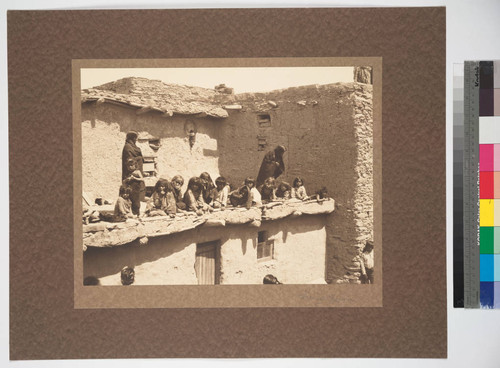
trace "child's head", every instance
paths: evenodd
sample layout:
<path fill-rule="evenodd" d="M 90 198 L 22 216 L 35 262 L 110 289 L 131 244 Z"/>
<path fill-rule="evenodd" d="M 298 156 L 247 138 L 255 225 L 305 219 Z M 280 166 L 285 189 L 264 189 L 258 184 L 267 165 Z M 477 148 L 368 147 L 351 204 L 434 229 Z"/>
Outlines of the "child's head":
<path fill-rule="evenodd" d="M 137 167 L 136 162 L 134 159 L 131 158 L 127 160 L 127 167 L 130 172 L 135 171 Z"/>
<path fill-rule="evenodd" d="M 135 131 L 131 131 L 126 134 L 126 141 L 132 142 L 134 143 L 136 142 L 138 137 L 138 133 Z"/>
<path fill-rule="evenodd" d="M 134 284 L 135 276 L 135 272 L 133 268 L 131 267 L 125 266 L 121 271 L 121 281 L 122 285 L 131 285 L 133 282 Z"/>
<path fill-rule="evenodd" d="M 194 192 L 198 192 L 202 189 L 203 185 L 202 180 L 198 177 L 193 177 L 189 180 L 188 185 L 188 189 L 189 189 Z"/>
<path fill-rule="evenodd" d="M 264 186 L 268 188 L 274 188 L 276 184 L 276 182 L 274 178 L 272 177 L 267 178 L 264 182 Z"/>
<path fill-rule="evenodd" d="M 247 177 L 245 180 L 244 184 L 250 188 L 250 189 L 254 187 L 255 185 L 255 180 L 251 177 Z"/>
<path fill-rule="evenodd" d="M 166 194 L 166 193 L 171 191 L 170 185 L 167 179 L 160 179 L 156 182 L 154 191 L 160 194 Z"/>
<path fill-rule="evenodd" d="M 373 241 L 369 240 L 368 241 L 367 240 L 363 249 L 363 253 L 367 253 L 371 252 L 374 248 L 374 244 Z"/>
<path fill-rule="evenodd" d="M 299 187 L 304 185 L 304 180 L 300 177 L 296 177 L 293 182 L 293 187 L 295 188 L 299 188 Z"/>
<path fill-rule="evenodd" d="M 278 190 L 284 193 L 284 192 L 289 191 L 290 191 L 291 188 L 289 184 L 285 182 L 281 182 L 278 187 Z"/>
<path fill-rule="evenodd" d="M 215 184 L 217 188 L 217 190 L 221 190 L 222 189 L 226 186 L 227 182 L 225 178 L 221 176 L 216 179 Z"/>
<path fill-rule="evenodd" d="M 271 274 L 267 274 L 263 279 L 263 284 L 281 284 L 277 278 L 273 275 Z"/>
<path fill-rule="evenodd" d="M 208 172 L 204 172 L 202 173 L 201 173 L 199 178 L 200 178 L 204 186 L 208 187 L 209 188 L 213 188 L 214 186 L 213 182 Z"/>
<path fill-rule="evenodd" d="M 286 151 L 286 147 L 282 145 L 278 145 L 275 149 L 274 151 L 277 156 L 282 156 Z"/>
<path fill-rule="evenodd" d="M 130 196 L 132 192 L 132 189 L 129 187 L 125 185 L 121 185 L 119 191 L 119 196 L 125 199 L 128 199 Z"/>
<path fill-rule="evenodd" d="M 318 197 L 321 199 L 327 198 L 328 194 L 328 191 L 326 187 L 323 187 L 317 191 L 316 194 L 320 196 Z"/>
<path fill-rule="evenodd" d="M 179 191 L 184 183 L 184 180 L 182 176 L 178 175 L 177 175 L 173 177 L 171 183 L 173 188 L 178 191 L 178 189 Z"/>

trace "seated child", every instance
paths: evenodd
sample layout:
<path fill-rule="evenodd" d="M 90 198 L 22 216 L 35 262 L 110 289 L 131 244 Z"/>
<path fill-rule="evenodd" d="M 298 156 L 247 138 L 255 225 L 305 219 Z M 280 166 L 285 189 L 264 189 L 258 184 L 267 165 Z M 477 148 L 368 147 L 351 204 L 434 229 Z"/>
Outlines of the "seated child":
<path fill-rule="evenodd" d="M 198 177 L 192 177 L 189 181 L 187 190 L 184 196 L 184 203 L 186 204 L 187 210 L 195 212 L 199 215 L 201 215 L 212 208 L 203 200 L 203 185 L 201 179 Z"/>
<path fill-rule="evenodd" d="M 291 187 L 288 183 L 284 182 L 281 182 L 278 186 L 276 191 L 276 195 L 277 199 L 282 200 L 287 200 L 291 198 Z"/>
<path fill-rule="evenodd" d="M 132 212 L 135 215 L 139 216 L 140 212 L 140 204 L 141 192 L 145 189 L 144 179 L 141 171 L 137 169 L 137 162 L 133 159 L 129 159 L 127 162 L 128 176 L 123 180 L 123 184 L 129 186 L 132 190 L 130 197 Z"/>
<path fill-rule="evenodd" d="M 268 177 L 264 182 L 258 189 L 261 195 L 261 199 L 263 202 L 274 201 L 276 200 L 275 189 L 275 179 L 272 177 Z"/>
<path fill-rule="evenodd" d="M 223 177 L 218 177 L 215 182 L 217 193 L 213 204 L 214 208 L 219 208 L 224 209 L 227 205 L 230 188 L 230 187 L 227 183 L 226 179 Z"/>
<path fill-rule="evenodd" d="M 291 198 L 295 198 L 301 200 L 305 200 L 308 198 L 305 187 L 304 186 L 304 182 L 302 178 L 298 177 L 294 179 L 293 186 L 291 190 Z"/>
<path fill-rule="evenodd" d="M 245 180 L 245 184 L 250 190 L 251 197 L 252 201 L 252 205 L 258 206 L 262 206 L 262 201 L 260 192 L 259 192 L 255 186 L 255 181 L 253 178 L 249 177 Z"/>
<path fill-rule="evenodd" d="M 315 195 L 314 195 L 308 198 L 312 199 L 316 199 L 318 201 L 329 198 L 328 197 L 328 191 L 326 187 L 322 187 L 322 188 L 316 191 Z"/>
<path fill-rule="evenodd" d="M 83 205 L 83 224 L 87 224 L 97 222 L 101 220 L 99 211 L 97 211 L 85 205 Z"/>
<path fill-rule="evenodd" d="M 165 179 L 159 179 L 156 184 L 154 191 L 150 199 L 147 204 L 146 211 L 147 216 L 163 216 L 168 215 L 172 218 L 175 217 L 176 209 L 176 204 L 174 196 L 171 189 L 170 183 Z"/>
<path fill-rule="evenodd" d="M 181 190 L 183 183 L 184 185 L 184 180 L 182 176 L 178 175 L 177 175 L 173 177 L 171 181 L 172 193 L 175 199 L 177 208 L 177 212 L 184 212 L 185 209 L 186 211 L 186 205 L 183 201 L 183 196 Z"/>
<path fill-rule="evenodd" d="M 245 179 L 245 184 L 241 187 L 234 191 L 229 194 L 230 203 L 235 207 L 241 206 L 245 206 L 247 209 L 251 208 L 252 204 L 252 199 L 251 188 L 246 184 L 248 180 L 249 179 Z"/>
<path fill-rule="evenodd" d="M 119 197 L 116 202 L 114 209 L 114 220 L 119 221 L 120 219 L 133 218 L 134 214 L 131 211 L 131 206 L 132 204 L 129 198 L 132 192 L 131 188 L 125 185 L 121 185 L 119 191 Z"/>
<path fill-rule="evenodd" d="M 217 193 L 215 186 L 208 172 L 204 172 L 200 174 L 200 178 L 203 184 L 203 190 L 202 188 L 203 195 L 203 199 L 207 204 L 212 205 Z"/>

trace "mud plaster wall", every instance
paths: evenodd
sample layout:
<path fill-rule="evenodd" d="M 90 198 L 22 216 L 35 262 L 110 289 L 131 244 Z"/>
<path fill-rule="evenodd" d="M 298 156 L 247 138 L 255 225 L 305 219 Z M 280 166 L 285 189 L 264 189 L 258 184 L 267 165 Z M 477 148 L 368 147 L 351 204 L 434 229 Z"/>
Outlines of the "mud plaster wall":
<path fill-rule="evenodd" d="M 326 236 L 324 216 L 303 216 L 299 218 L 293 218 L 265 223 L 259 228 L 246 225 L 217 228 L 202 228 L 173 235 L 149 239 L 148 245 L 140 245 L 138 240 L 127 245 L 107 248 L 97 248 L 89 247 L 84 254 L 84 277 L 91 275 L 99 278 L 102 285 L 121 285 L 120 272 L 124 266 L 135 267 L 135 285 L 159 285 L 198 284 L 194 267 L 197 243 L 220 240 L 221 274 L 221 284 L 261 284 L 264 276 L 270 273 L 278 277 L 281 282 L 300 284 L 323 281 L 325 258 L 325 244 Z M 259 231 L 267 231 L 269 238 L 275 240 L 275 259 L 262 262 L 257 261 L 257 235 Z"/>
<path fill-rule="evenodd" d="M 122 166 L 121 157 L 127 131 L 134 130 L 160 139 L 161 146 L 155 153 L 147 143 L 138 143 L 144 156 L 151 154 L 157 156 L 159 176 L 170 178 L 178 174 L 182 175 L 185 181 L 183 189 L 187 188 L 187 182 L 191 176 L 198 176 L 204 171 L 209 172 L 214 180 L 218 175 L 218 161 L 219 155 L 215 133 L 215 129 L 218 124 L 224 124 L 223 120 L 206 118 L 198 119 L 190 119 L 196 126 L 197 131 L 195 144 L 191 149 L 185 130 L 185 124 L 188 118 L 176 116 L 166 117 L 154 112 L 138 115 L 135 109 L 113 105 L 108 103 L 97 105 L 93 103 L 82 104 L 82 182 L 83 190 L 112 201 L 116 200 L 121 182 L 121 170 Z"/>
<path fill-rule="evenodd" d="M 242 105 L 242 110 L 230 110 L 228 118 L 221 120 L 205 118 L 192 120 L 197 128 L 196 142 L 191 151 L 184 127 L 187 117 L 166 118 L 156 113 L 136 114 L 134 109 L 105 104 L 82 104 L 83 189 L 112 200 L 116 198 L 121 179 L 121 154 L 127 130 L 137 130 L 161 138 L 162 147 L 157 151 L 159 176 L 171 177 L 179 173 L 185 178 L 184 191 L 189 178 L 207 170 L 214 180 L 219 174 L 224 176 L 237 187 L 249 176 L 256 177 L 264 154 L 280 143 L 288 148 L 284 158 L 286 170 L 280 179 L 290 182 L 297 176 L 303 176 L 309 194 L 326 185 L 330 195 L 336 202 L 336 210 L 328 219 L 326 227 L 327 235 L 326 266 L 325 279 L 329 282 L 359 282 L 359 264 L 356 258 L 359 248 L 373 236 L 373 141 L 372 86 L 358 83 L 297 87 L 275 92 L 219 96 L 221 104 L 235 103 Z M 270 127 L 261 127 L 256 116 L 260 113 L 270 114 L 271 122 Z M 264 138 L 268 146 L 262 151 L 258 151 L 258 137 Z M 150 148 L 142 145 L 143 155 Z"/>
<path fill-rule="evenodd" d="M 359 264 L 355 259 L 359 249 L 373 234 L 373 141 L 372 86 L 356 83 L 320 86 L 307 86 L 292 88 L 281 91 L 230 96 L 231 101 L 242 105 L 242 110 L 232 111 L 226 123 L 217 128 L 220 155 L 219 166 L 220 173 L 225 176 L 233 183 L 240 183 L 247 176 L 256 177 L 264 154 L 279 144 L 285 145 L 288 150 L 284 156 L 286 170 L 280 179 L 291 183 L 296 176 L 302 176 L 309 194 L 324 186 L 328 187 L 329 195 L 336 200 L 336 211 L 327 217 L 327 247 L 326 278 L 328 282 L 359 282 Z M 271 127 L 260 127 L 257 116 L 260 112 L 270 114 Z M 262 151 L 258 150 L 257 136 L 266 139 L 267 147 Z"/>

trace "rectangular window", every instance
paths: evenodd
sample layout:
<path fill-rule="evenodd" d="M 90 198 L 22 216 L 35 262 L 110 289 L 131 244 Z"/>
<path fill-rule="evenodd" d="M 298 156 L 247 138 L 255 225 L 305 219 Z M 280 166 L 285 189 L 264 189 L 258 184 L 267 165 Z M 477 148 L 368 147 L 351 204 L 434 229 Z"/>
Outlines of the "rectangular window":
<path fill-rule="evenodd" d="M 258 233 L 257 256 L 257 260 L 260 261 L 265 261 L 269 260 L 274 259 L 274 240 L 270 239 L 268 239 L 268 235 L 267 231 L 262 231 Z"/>
<path fill-rule="evenodd" d="M 270 127 L 271 125 L 271 118 L 269 114 L 259 114 L 257 115 L 257 119 L 259 126 L 260 127 Z"/>

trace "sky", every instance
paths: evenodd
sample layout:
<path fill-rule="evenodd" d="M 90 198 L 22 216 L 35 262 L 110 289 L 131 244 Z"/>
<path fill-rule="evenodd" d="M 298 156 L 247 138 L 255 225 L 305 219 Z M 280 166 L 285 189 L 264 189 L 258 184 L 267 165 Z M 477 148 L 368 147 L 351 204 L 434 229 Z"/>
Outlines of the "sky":
<path fill-rule="evenodd" d="M 296 86 L 316 84 L 327 84 L 341 82 L 353 82 L 353 67 L 272 67 L 230 68 L 214 67 L 212 68 L 89 68 L 81 69 L 81 89 L 94 87 L 126 77 L 142 77 L 160 80 L 167 83 L 203 87 L 213 89 L 216 85 L 223 84 L 234 89 L 234 93 L 257 92 L 264 92 Z"/>

